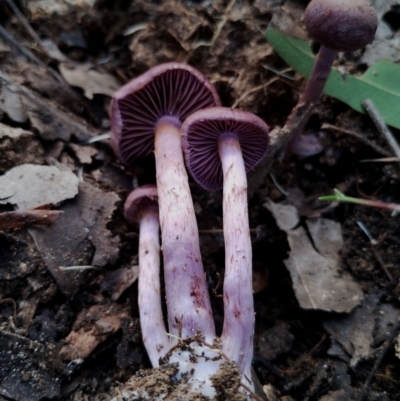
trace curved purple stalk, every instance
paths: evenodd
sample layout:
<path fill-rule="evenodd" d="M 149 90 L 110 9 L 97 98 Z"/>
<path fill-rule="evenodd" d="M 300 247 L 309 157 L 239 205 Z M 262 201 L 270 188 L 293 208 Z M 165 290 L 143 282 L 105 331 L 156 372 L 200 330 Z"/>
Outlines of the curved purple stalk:
<path fill-rule="evenodd" d="M 290 130 L 290 135 L 291 141 L 289 146 L 293 153 L 303 156 L 309 156 L 318 153 L 322 150 L 322 146 L 315 146 L 315 141 L 310 147 L 306 137 L 301 135 L 311 115 L 317 104 L 330 73 L 333 62 L 338 52 L 321 45 L 308 81 L 304 91 L 300 97 L 298 102 L 292 111 L 288 118 L 284 128 Z M 299 118 L 299 114 L 302 114 L 301 121 L 293 125 Z M 302 107 L 308 103 L 310 106 L 305 109 Z"/>

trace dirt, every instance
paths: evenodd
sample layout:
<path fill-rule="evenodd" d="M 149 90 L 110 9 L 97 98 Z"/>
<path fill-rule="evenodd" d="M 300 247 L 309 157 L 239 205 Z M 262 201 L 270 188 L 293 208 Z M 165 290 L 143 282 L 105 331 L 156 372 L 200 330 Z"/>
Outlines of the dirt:
<path fill-rule="evenodd" d="M 12 85 L 19 96 L 11 111 L 0 112 L 0 123 L 11 128 L 21 128 L 26 132 L 17 137 L 0 136 L 0 174 L 24 163 L 67 166 L 83 178 L 79 197 L 52 207 L 64 211 L 61 225 L 0 231 L 0 401 L 7 400 L 110 400 L 121 395 L 124 388 L 140 381 L 151 381 L 158 395 L 166 389 L 173 394 L 173 364 L 153 372 L 141 339 L 136 283 L 123 286 L 118 271 L 137 265 L 138 232 L 123 219 L 123 202 L 134 185 L 155 182 L 154 163 L 152 156 L 127 169 L 120 164 L 107 140 L 94 143 L 83 152 L 83 142 L 94 135 L 108 132 L 110 125 L 108 111 L 110 96 L 95 91 L 92 99 L 84 97 L 85 88 L 67 85 L 53 75 L 60 61 L 36 45 L 4 1 L 0 6 L 0 22 L 14 39 L 43 62 L 39 67 L 14 46 L 0 39 L 0 72 L 0 85 Z M 252 230 L 256 323 L 253 369 L 261 385 L 273 386 L 268 400 L 345 400 L 394 401 L 400 399 L 400 362 L 394 346 L 399 330 L 400 304 L 400 224 L 387 210 L 349 204 L 326 205 L 317 199 L 337 188 L 350 196 L 400 203 L 399 163 L 373 163 L 360 161 L 381 157 L 375 145 L 390 151 L 370 120 L 339 101 L 323 96 L 307 127 L 316 133 L 324 122 L 359 134 L 364 140 L 332 128 L 323 130 L 324 152 L 304 159 L 288 154 L 276 159 L 269 174 L 259 169 L 249 174 L 249 186 L 254 185 L 249 202 L 249 217 Z M 62 15 L 22 7 L 37 35 L 52 40 L 72 65 L 90 63 L 96 71 L 117 79 L 121 85 L 159 63 L 177 61 L 190 64 L 207 76 L 217 89 L 223 106 L 240 108 L 258 115 L 272 128 L 283 125 L 306 81 L 291 71 L 262 36 L 274 12 L 286 11 L 301 29 L 300 16 L 308 1 L 194 1 L 97 0 L 92 8 L 80 2 Z M 365 294 L 372 294 L 373 301 L 365 320 L 373 323 L 347 333 L 347 338 L 369 336 L 361 345 L 369 344 L 364 354 L 349 349 L 325 325 L 332 318 L 340 327 L 348 315 L 301 309 L 296 298 L 292 279 L 284 263 L 290 252 L 287 236 L 264 205 L 267 200 L 296 204 L 304 227 L 306 218 L 328 218 L 340 223 L 344 239 L 339 266 L 353 277 Z M 208 193 L 190 181 L 201 238 L 201 248 L 218 333 L 222 332 L 223 312 L 220 279 L 224 274 L 224 253 L 221 191 Z M 220 400 L 239 400 L 237 371 L 228 363 L 215 378 Z M 341 58 L 341 64 L 356 75 L 366 69 L 354 55 Z M 51 274 L 52 267 L 94 264 L 94 268 Z M 67 344 L 81 332 L 88 338 L 68 355 Z M 373 245 L 356 222 L 363 222 L 377 242 Z M 95 227 L 95 238 L 83 234 L 85 227 Z M 11 204 L 0 205 L 0 212 L 14 210 Z M 276 74 L 276 70 L 291 73 L 291 79 Z M 289 200 L 281 188 L 297 194 Z M 78 238 L 73 252 L 67 244 Z M 90 195 L 99 201 L 90 206 Z M 171 399 L 190 399 L 174 394 Z"/>

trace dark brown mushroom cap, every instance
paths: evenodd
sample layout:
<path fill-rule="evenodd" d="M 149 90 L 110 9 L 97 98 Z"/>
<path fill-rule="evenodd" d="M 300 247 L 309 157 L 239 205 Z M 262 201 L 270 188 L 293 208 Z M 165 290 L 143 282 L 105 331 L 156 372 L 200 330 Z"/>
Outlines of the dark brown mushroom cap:
<path fill-rule="evenodd" d="M 158 213 L 158 198 L 157 189 L 155 185 L 150 184 L 146 185 L 143 185 L 133 190 L 129 195 L 125 202 L 124 207 L 124 215 L 126 219 L 131 225 L 135 225 L 139 224 L 142 217 L 145 212 L 150 210 L 154 210 L 154 212 Z"/>
<path fill-rule="evenodd" d="M 246 171 L 251 169 L 260 162 L 266 152 L 269 141 L 269 130 L 267 125 L 258 117 L 250 113 L 221 107 L 215 107 L 198 111 L 187 118 L 182 125 L 183 146 L 187 168 L 196 182 L 206 189 L 214 191 L 223 187 L 223 174 L 218 145 L 220 136 L 229 133 L 234 135 L 239 139 Z"/>
<path fill-rule="evenodd" d="M 179 125 L 191 114 L 200 109 L 215 106 L 221 104 L 214 88 L 202 74 L 192 67 L 179 63 L 165 63 L 155 67 L 125 85 L 116 92 L 112 98 L 110 114 L 111 118 L 111 141 L 115 152 L 123 163 L 129 165 L 137 158 L 147 156 L 154 148 L 154 133 L 157 123 L 164 117 L 170 117 L 171 121 Z"/>
<path fill-rule="evenodd" d="M 305 11 L 304 18 L 304 22 L 309 35 L 312 39 L 328 48 L 338 51 L 351 52 L 358 50 L 364 47 L 374 39 L 378 21 L 377 16 L 372 6 L 365 0 L 312 0 L 308 5 Z"/>

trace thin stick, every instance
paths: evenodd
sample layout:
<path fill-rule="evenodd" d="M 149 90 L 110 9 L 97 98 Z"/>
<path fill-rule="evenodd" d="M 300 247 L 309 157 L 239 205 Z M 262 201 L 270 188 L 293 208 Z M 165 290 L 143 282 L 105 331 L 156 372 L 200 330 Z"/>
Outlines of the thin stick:
<path fill-rule="evenodd" d="M 13 0 L 6 0 L 7 3 L 12 10 L 13 12 L 29 34 L 36 43 L 44 50 L 44 46 L 43 43 L 40 38 L 37 34 L 33 29 L 25 17 L 16 5 Z"/>
<path fill-rule="evenodd" d="M 62 85 L 63 89 L 64 89 L 72 96 L 78 101 L 82 101 L 82 99 L 77 92 L 76 92 L 68 85 L 64 81 L 60 74 L 48 66 L 27 49 L 16 41 L 4 28 L 0 23 L 0 37 L 3 37 L 3 39 L 15 48 L 19 52 L 26 57 L 31 61 L 36 64 L 47 70 L 58 83 Z"/>
<path fill-rule="evenodd" d="M 383 136 L 392 150 L 394 155 L 398 158 L 400 158 L 400 147 L 393 135 L 385 123 L 382 117 L 379 113 L 370 99 L 366 99 L 361 103 L 367 112 L 374 123 L 378 130 Z"/>
<path fill-rule="evenodd" d="M 333 125 L 326 123 L 321 126 L 321 129 L 331 129 L 342 133 L 347 134 L 356 138 L 362 142 L 369 146 L 377 152 L 385 156 L 391 156 L 391 152 L 390 152 L 378 145 L 362 136 L 362 134 L 357 132 L 345 129 L 344 128 Z"/>
<path fill-rule="evenodd" d="M 391 347 L 396 336 L 400 328 L 400 321 L 397 322 L 393 329 L 388 336 L 384 344 L 383 344 L 381 353 L 376 360 L 374 365 L 367 379 L 356 400 L 357 401 L 362 401 L 366 393 L 368 388 L 372 381 L 383 359 L 387 352 Z"/>
<path fill-rule="evenodd" d="M 31 61 L 40 66 L 47 69 L 48 68 L 46 64 L 44 63 L 39 59 L 32 53 L 27 49 L 18 43 L 4 28 L 0 23 L 0 34 L 4 39 L 6 41 L 22 54 L 26 57 Z"/>
<path fill-rule="evenodd" d="M 245 92 L 239 97 L 231 107 L 233 109 L 235 109 L 238 105 L 242 101 L 249 95 L 254 92 L 258 91 L 267 87 L 273 83 L 274 82 L 280 79 L 279 77 L 274 77 L 271 79 L 266 83 L 255 87 Z"/>

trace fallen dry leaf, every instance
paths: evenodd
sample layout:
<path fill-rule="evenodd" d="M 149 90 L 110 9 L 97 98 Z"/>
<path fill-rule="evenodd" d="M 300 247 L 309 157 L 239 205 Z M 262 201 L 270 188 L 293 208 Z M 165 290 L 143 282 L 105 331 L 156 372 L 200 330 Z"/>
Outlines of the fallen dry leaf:
<path fill-rule="evenodd" d="M 101 94 L 111 96 L 121 85 L 119 81 L 113 76 L 107 73 L 97 71 L 89 64 L 84 64 L 72 67 L 71 67 L 64 63 L 60 63 L 59 66 L 60 73 L 69 85 L 78 87 L 84 90 L 84 94 L 88 99 L 92 99 L 94 94 Z"/>
<path fill-rule="evenodd" d="M 294 229 L 299 223 L 299 219 L 296 209 L 290 205 L 276 204 L 269 200 L 265 205 L 274 216 L 279 227 L 286 232 L 291 251 L 288 258 L 284 262 L 290 272 L 296 297 L 301 307 L 305 309 L 315 309 L 338 312 L 349 312 L 364 298 L 360 287 L 349 274 L 340 268 L 340 258 L 338 254 L 342 243 L 341 225 L 331 220 L 324 219 L 306 220 L 315 248 L 308 237 L 305 229 L 301 226 Z"/>
<path fill-rule="evenodd" d="M 41 138 L 48 140 L 60 139 L 64 141 L 69 141 L 72 135 L 79 140 L 84 141 L 94 136 L 88 129 L 87 124 L 80 120 L 72 114 L 62 110 L 54 103 L 50 100 L 42 97 L 23 86 L 16 83 L 9 77 L 0 71 L 0 86 L 2 89 L 3 100 L 0 107 L 14 122 L 25 122 L 29 118 L 32 128 L 36 129 Z M 4 97 L 6 93 L 6 102 Z"/>
<path fill-rule="evenodd" d="M 52 166 L 45 166 L 30 164 L 25 164 L 13 168 L 0 177 L 0 204 L 4 204 L 8 203 L 17 205 L 19 209 L 30 209 L 45 204 L 56 204 L 67 199 L 75 197 L 78 192 L 78 177 L 70 171 L 62 171 L 56 167 Z"/>
<path fill-rule="evenodd" d="M 116 207 L 115 205 L 119 198 L 116 194 L 111 192 L 107 193 L 85 182 L 80 182 L 79 187 L 79 195 L 71 202 L 67 202 L 60 207 L 64 212 L 53 226 L 41 228 L 32 228 L 31 232 L 34 237 L 38 248 L 47 267 L 55 279 L 61 291 L 69 296 L 77 292 L 85 277 L 82 270 L 65 271 L 63 267 L 71 266 L 92 265 L 100 267 L 116 262 L 119 252 L 119 239 L 112 237 L 111 233 L 106 227 L 109 222 Z"/>
<path fill-rule="evenodd" d="M 331 392 L 330 392 L 322 397 L 321 396 L 320 401 L 349 401 L 351 398 L 349 394 L 343 389 L 335 391 Z"/>
<path fill-rule="evenodd" d="M 72 12 L 76 12 L 78 10 L 87 10 L 94 5 L 95 1 L 93 0 L 65 0 L 61 1 L 45 0 L 30 0 L 26 5 L 30 13 L 30 16 L 32 20 L 48 17 L 52 15 L 66 15 Z"/>
<path fill-rule="evenodd" d="M 81 164 L 91 164 L 92 162 L 92 157 L 96 155 L 99 151 L 93 147 L 89 146 L 81 146 L 76 144 L 70 143 L 68 146 L 72 149 L 76 157 Z"/>
<path fill-rule="evenodd" d="M 6 138 L 14 139 L 18 138 L 22 136 L 33 136 L 33 133 L 20 128 L 13 127 L 0 123 L 0 138 Z"/>
<path fill-rule="evenodd" d="M 86 359 L 95 348 L 98 345 L 121 328 L 121 320 L 129 317 L 129 311 L 126 305 L 112 304 L 114 305 L 95 305 L 86 310 L 82 311 L 78 316 L 73 326 L 73 329 L 64 341 L 65 345 L 62 348 L 59 355 L 64 360 L 69 360 Z"/>
<path fill-rule="evenodd" d="M 108 291 L 111 295 L 112 300 L 115 301 L 121 296 L 123 292 L 133 284 L 138 279 L 139 271 L 139 265 L 134 265 L 129 267 L 124 267 L 114 270 L 107 272 L 105 276 L 105 279 L 101 285 L 102 290 Z"/>

